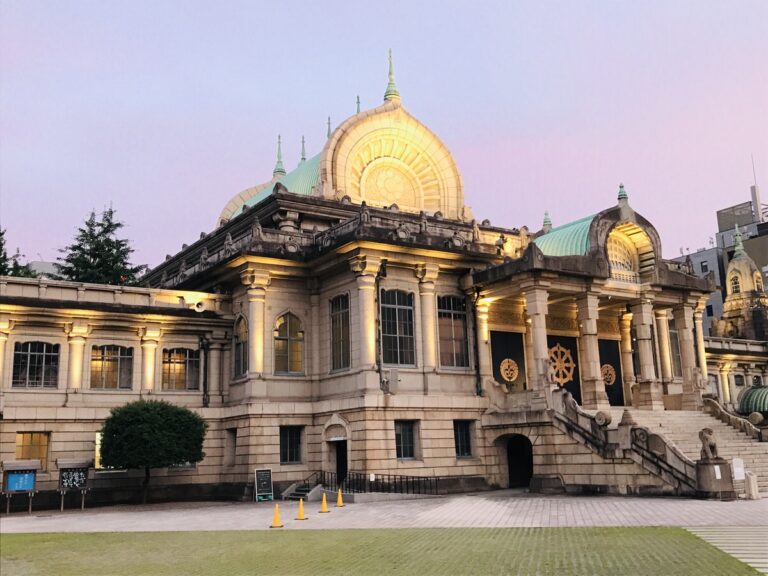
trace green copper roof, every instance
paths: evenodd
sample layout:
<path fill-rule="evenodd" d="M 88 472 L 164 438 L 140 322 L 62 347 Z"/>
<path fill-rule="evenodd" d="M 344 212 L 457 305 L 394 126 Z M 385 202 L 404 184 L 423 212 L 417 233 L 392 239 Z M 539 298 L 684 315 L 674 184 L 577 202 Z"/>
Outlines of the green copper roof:
<path fill-rule="evenodd" d="M 311 195 L 312 189 L 319 181 L 319 167 L 321 154 L 317 154 L 316 156 L 301 162 L 297 168 L 283 176 L 248 200 L 244 205 L 250 207 L 257 204 L 269 196 L 273 191 L 275 184 L 280 183 L 291 193 L 305 195 Z"/>
<path fill-rule="evenodd" d="M 768 386 L 752 386 L 743 393 L 739 405 L 738 413 L 745 415 L 751 414 L 753 412 L 759 412 L 768 415 Z"/>
<path fill-rule="evenodd" d="M 543 235 L 535 239 L 534 242 L 543 253 L 548 256 L 558 256 L 585 255 L 589 249 L 589 243 L 588 234 L 591 223 L 595 216 L 592 215 L 555 228 Z"/>
<path fill-rule="evenodd" d="M 618 196 L 618 200 L 628 200 L 628 196 L 625 190 L 623 183 L 621 183 L 619 189 Z"/>

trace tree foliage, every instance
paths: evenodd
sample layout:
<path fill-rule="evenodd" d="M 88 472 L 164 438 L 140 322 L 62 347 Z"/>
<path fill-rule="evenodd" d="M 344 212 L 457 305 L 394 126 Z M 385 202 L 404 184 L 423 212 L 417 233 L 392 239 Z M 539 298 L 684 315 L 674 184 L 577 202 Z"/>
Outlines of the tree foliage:
<path fill-rule="evenodd" d="M 125 224 L 115 219 L 115 211 L 110 208 L 101 213 L 100 220 L 93 211 L 82 227 L 79 228 L 72 244 L 59 251 L 65 255 L 57 260 L 62 264 L 56 264 L 58 272 L 64 279 L 82 282 L 118 285 L 135 283 L 137 279 L 147 267 L 143 265 L 133 266 L 130 262 L 130 257 L 133 251 L 128 240 L 117 238 L 116 234 Z"/>
<path fill-rule="evenodd" d="M 202 417 L 186 408 L 173 405 L 164 401 L 140 400 L 119 407 L 113 408 L 102 429 L 101 452 L 101 463 L 107 467 L 125 469 L 145 469 L 145 474 L 143 499 L 146 503 L 147 492 L 151 469 L 201 461 L 204 457 L 203 444 L 207 428 L 207 424 Z"/>
<path fill-rule="evenodd" d="M 17 250 L 13 256 L 9 256 L 6 249 L 5 230 L 0 227 L 0 276 L 32 277 L 36 277 L 36 275 L 29 265 L 21 263 L 22 254 Z"/>

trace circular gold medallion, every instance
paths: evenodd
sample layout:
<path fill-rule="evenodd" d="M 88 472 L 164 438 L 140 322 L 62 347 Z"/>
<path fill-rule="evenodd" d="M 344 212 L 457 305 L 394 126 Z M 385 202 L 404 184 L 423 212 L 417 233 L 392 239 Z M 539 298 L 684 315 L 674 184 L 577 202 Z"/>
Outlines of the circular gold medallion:
<path fill-rule="evenodd" d="M 550 361 L 552 365 L 553 375 L 554 381 L 561 387 L 573 380 L 574 371 L 576 365 L 574 361 L 570 350 L 563 347 L 558 343 L 549 350 L 550 357 Z"/>
<path fill-rule="evenodd" d="M 609 386 L 614 384 L 616 380 L 616 372 L 613 366 L 609 364 L 603 364 L 601 368 L 601 374 L 603 378 L 605 385 Z"/>
<path fill-rule="evenodd" d="M 519 372 L 519 368 L 517 363 L 513 359 L 506 358 L 501 362 L 499 366 L 499 370 L 501 375 L 504 380 L 508 382 L 512 382 L 518 378 Z"/>

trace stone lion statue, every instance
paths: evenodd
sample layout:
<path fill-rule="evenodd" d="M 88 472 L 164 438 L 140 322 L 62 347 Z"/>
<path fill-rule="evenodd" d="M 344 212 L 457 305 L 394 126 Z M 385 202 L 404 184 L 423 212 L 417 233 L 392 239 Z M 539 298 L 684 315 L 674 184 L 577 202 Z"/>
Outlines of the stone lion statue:
<path fill-rule="evenodd" d="M 699 433 L 699 438 L 702 442 L 701 457 L 702 460 L 710 460 L 718 458 L 717 447 L 713 430 L 709 428 L 704 428 Z"/>

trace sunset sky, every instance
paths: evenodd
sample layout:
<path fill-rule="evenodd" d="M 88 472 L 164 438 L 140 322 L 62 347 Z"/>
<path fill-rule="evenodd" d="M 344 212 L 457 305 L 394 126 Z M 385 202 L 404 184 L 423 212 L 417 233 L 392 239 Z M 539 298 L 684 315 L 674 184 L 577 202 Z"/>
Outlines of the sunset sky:
<path fill-rule="evenodd" d="M 444 140 L 462 172 L 466 200 L 477 217 L 501 226 L 539 229 L 546 209 L 556 226 L 614 205 L 619 182 L 625 183 L 631 205 L 658 227 L 665 257 L 707 246 L 716 229 L 715 210 L 749 200 L 753 155 L 764 202 L 768 202 L 768 6 L 766 1 L 607 1 L 391 2 L 131 1 L 1 0 L 0 5 L 0 221 L 12 252 L 18 246 L 29 260 L 54 260 L 90 212 L 113 205 L 135 247 L 134 262 L 155 265 L 214 227 L 219 212 L 233 194 L 271 178 L 277 135 L 282 134 L 285 166 L 289 171 L 298 162 L 302 134 L 310 157 L 322 149 L 329 114 L 334 127 L 354 112 L 358 93 L 364 109 L 380 105 L 387 82 L 387 49 L 393 48 L 396 78 L 404 106 Z"/>

